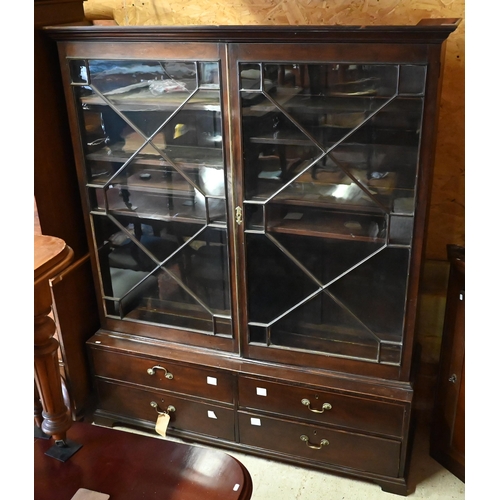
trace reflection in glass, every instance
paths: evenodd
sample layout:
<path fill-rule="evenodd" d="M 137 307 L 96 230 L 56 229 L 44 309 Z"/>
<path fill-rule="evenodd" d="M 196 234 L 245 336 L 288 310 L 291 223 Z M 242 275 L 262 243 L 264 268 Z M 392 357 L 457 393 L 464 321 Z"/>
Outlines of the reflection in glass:
<path fill-rule="evenodd" d="M 328 237 L 304 237 L 304 235 L 291 233 L 272 233 L 272 241 L 295 259 L 297 264 L 305 267 L 316 281 L 322 285 L 326 285 L 339 277 L 381 249 L 385 244 L 385 240 L 381 238 L 354 238 L 350 236 L 345 238 Z M 346 228 L 352 234 L 361 230 L 358 222 L 350 220 L 340 224 L 345 227 L 345 223 L 352 227 Z"/>
<path fill-rule="evenodd" d="M 404 248 L 386 248 L 364 262 L 328 287 L 328 291 L 339 300 L 365 325 L 380 339 L 400 342 L 402 338 L 409 259 L 409 250 Z"/>
<path fill-rule="evenodd" d="M 132 217 L 119 217 L 93 216 L 96 244 L 100 256 L 101 278 L 104 296 L 116 304 L 113 314 L 126 319 L 135 319 L 202 331 L 213 332 L 213 316 L 220 316 L 221 331 L 230 318 L 229 278 L 226 235 L 224 230 L 211 228 L 202 229 L 198 226 L 174 222 L 154 221 L 144 222 Z"/>
<path fill-rule="evenodd" d="M 305 272 L 284 255 L 279 248 L 263 235 L 255 234 L 247 234 L 246 242 L 248 294 L 249 322 L 269 323 L 292 308 L 318 290 L 318 285 L 310 280 Z"/>
<path fill-rule="evenodd" d="M 411 94 L 420 95 L 424 93 L 426 77 L 426 66 L 414 65 L 402 65 L 400 69 L 400 75 L 399 94 Z"/>
<path fill-rule="evenodd" d="M 218 62 L 111 60 L 78 60 L 70 63 L 74 92 L 79 103 L 86 168 L 88 196 L 93 214 L 94 234 L 99 255 L 100 275 L 106 314 L 128 320 L 138 320 L 206 333 L 232 336 L 227 239 L 226 193 L 222 135 Z"/>
<path fill-rule="evenodd" d="M 271 327 L 271 344 L 353 357 L 376 360 L 378 355 L 378 344 L 377 339 L 366 326 L 361 323 L 359 319 L 339 304 L 328 293 L 320 293 L 311 300 L 300 306 Z"/>
<path fill-rule="evenodd" d="M 416 65 L 361 64 L 243 63 L 239 67 L 243 144 L 248 313 L 250 342 L 393 364 L 400 364 L 409 253 L 413 223 L 414 201 L 426 72 L 425 67 Z"/>

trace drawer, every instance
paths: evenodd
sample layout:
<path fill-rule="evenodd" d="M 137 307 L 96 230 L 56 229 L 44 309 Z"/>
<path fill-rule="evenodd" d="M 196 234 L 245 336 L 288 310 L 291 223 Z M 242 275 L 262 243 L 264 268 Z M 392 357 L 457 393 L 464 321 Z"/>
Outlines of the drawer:
<path fill-rule="evenodd" d="M 400 442 L 393 440 L 306 424 L 294 422 L 242 412 L 238 412 L 240 443 L 264 449 L 283 453 L 291 456 L 300 462 L 300 458 L 321 462 L 325 464 L 346 467 L 376 474 L 394 477 L 398 476 L 400 460 Z"/>
<path fill-rule="evenodd" d="M 146 386 L 159 389 L 163 389 L 178 393 L 201 397 L 222 402 L 233 403 L 234 399 L 233 395 L 234 379 L 229 373 L 176 363 L 166 359 L 160 361 L 141 356 L 124 354 L 97 348 L 91 348 L 94 369 L 97 376 Z"/>
<path fill-rule="evenodd" d="M 389 436 L 399 437 L 403 436 L 403 428 L 405 412 L 405 406 L 401 404 L 395 404 L 389 403 L 324 391 L 318 391 L 312 388 L 292 386 L 245 377 L 241 377 L 238 382 L 239 388 L 239 409 L 259 410 L 280 414 L 286 417 L 295 417 L 323 424 L 334 425 L 360 431 L 377 433 Z"/>
<path fill-rule="evenodd" d="M 234 441 L 234 410 L 209 403 L 194 401 L 168 393 L 128 386 L 97 379 L 96 386 L 99 398 L 98 407 L 108 412 L 130 418 L 156 422 L 157 412 L 150 402 L 155 402 L 160 410 L 165 411 L 170 404 L 174 407 L 175 411 L 169 413 L 171 417 L 168 428 L 178 430 L 189 431 L 212 436 L 227 440 Z"/>

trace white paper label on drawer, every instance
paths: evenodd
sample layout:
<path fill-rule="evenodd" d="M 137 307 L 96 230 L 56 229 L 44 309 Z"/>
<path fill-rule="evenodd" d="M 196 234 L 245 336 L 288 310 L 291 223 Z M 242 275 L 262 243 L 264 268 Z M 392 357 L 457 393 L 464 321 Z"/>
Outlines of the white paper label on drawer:
<path fill-rule="evenodd" d="M 208 410 L 208 417 L 213 419 L 217 419 L 217 417 L 214 411 Z"/>
<path fill-rule="evenodd" d="M 257 395 L 262 396 L 267 396 L 267 389 L 258 387 L 257 386 L 256 391 Z"/>
<path fill-rule="evenodd" d="M 208 385 L 212 385 L 217 386 L 217 379 L 218 378 L 214 377 L 207 376 L 207 383 Z"/>
<path fill-rule="evenodd" d="M 261 420 L 258 418 L 251 418 L 251 425 L 257 426 L 261 426 Z"/>

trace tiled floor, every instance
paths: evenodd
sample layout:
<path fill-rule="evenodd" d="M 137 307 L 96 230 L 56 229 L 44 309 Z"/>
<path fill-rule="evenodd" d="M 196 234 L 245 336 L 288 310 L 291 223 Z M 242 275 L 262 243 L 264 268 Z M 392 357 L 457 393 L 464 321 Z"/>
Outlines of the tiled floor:
<path fill-rule="evenodd" d="M 253 483 L 253 491 L 252 500 L 380 500 L 401 499 L 405 497 L 383 492 L 380 487 L 374 483 L 341 477 L 332 474 L 313 471 L 303 468 L 292 466 L 237 452 L 224 450 L 244 464 L 250 473 Z M 428 433 L 426 425 L 421 425 L 417 430 L 413 449 L 409 480 L 410 492 L 408 498 L 431 500 L 458 500 L 465 499 L 465 484 L 458 479 L 428 455 Z M 118 429 L 127 430 L 121 427 Z"/>

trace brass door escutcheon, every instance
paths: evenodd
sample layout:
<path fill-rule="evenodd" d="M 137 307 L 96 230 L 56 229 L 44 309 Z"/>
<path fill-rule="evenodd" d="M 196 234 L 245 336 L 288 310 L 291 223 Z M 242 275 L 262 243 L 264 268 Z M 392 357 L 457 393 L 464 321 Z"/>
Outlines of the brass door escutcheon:
<path fill-rule="evenodd" d="M 322 408 L 323 409 L 319 410 L 311 408 L 310 404 L 311 404 L 309 400 L 305 398 L 301 400 L 301 403 L 306 406 L 311 412 L 318 413 L 324 413 L 325 410 L 331 410 L 333 406 L 329 403 L 323 403 Z"/>
<path fill-rule="evenodd" d="M 243 211 L 241 207 L 239 206 L 235 208 L 235 220 L 238 225 L 241 225 L 243 221 Z"/>

